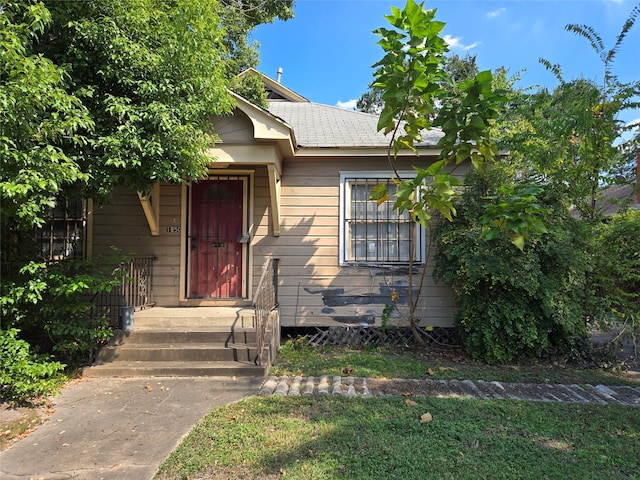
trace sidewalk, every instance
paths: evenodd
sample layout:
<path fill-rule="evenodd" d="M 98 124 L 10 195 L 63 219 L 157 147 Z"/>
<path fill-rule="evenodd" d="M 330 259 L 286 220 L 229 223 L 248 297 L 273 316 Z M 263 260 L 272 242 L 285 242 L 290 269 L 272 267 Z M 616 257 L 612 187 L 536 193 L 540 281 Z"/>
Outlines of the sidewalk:
<path fill-rule="evenodd" d="M 55 412 L 47 421 L 28 436 L 0 454 L 0 477 L 4 480 L 59 480 L 73 478 L 88 480 L 100 479 L 137 480 L 151 479 L 160 465 L 193 427 L 215 406 L 234 402 L 258 392 L 263 378 L 223 378 L 219 377 L 177 378 L 159 378 L 109 378 L 81 379 L 67 387 L 53 399 Z"/>

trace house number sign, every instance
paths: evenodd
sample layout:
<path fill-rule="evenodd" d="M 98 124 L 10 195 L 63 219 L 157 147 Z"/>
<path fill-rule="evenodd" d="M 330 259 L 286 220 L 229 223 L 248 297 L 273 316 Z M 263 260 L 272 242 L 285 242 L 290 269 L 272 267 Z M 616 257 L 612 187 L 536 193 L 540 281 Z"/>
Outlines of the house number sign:
<path fill-rule="evenodd" d="M 181 227 L 179 226 L 168 226 L 166 229 L 167 233 L 180 233 L 181 229 Z"/>

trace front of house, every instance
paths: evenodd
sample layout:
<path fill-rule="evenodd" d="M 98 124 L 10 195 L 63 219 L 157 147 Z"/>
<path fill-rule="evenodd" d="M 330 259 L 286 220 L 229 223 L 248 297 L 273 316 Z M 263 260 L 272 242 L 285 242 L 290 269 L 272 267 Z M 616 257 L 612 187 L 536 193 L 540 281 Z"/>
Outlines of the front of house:
<path fill-rule="evenodd" d="M 410 238 L 410 219 L 395 213 L 389 201 L 379 207 L 368 199 L 371 188 L 382 181 L 391 184 L 392 173 L 387 157 L 388 138 L 376 131 L 377 116 L 313 103 L 267 77 L 263 79 L 270 97 L 267 111 L 235 95 L 237 106 L 233 115 L 214 119 L 214 130 L 220 139 L 210 153 L 213 158 L 208 178 L 184 185 L 159 183 L 149 195 L 120 189 L 109 204 L 92 207 L 89 236 L 90 250 L 94 255 L 110 252 L 112 245 L 137 257 L 153 258 L 153 303 L 159 307 L 180 307 L 251 306 L 265 265 L 277 265 L 275 273 L 280 322 L 283 327 L 354 325 L 380 325 L 383 308 L 390 303 L 392 290 L 400 295 L 399 305 L 406 304 L 410 248 L 414 248 L 416 263 L 423 263 L 429 250 L 427 234 L 420 230 L 414 243 Z M 434 284 L 429 271 L 425 282 L 418 311 L 421 325 L 452 326 L 455 312 L 453 294 L 447 286 Z M 437 158 L 437 130 L 419 146 L 419 156 L 409 152 L 399 159 L 399 171 L 410 176 L 413 164 L 425 167 Z M 400 326 L 406 321 L 398 314 L 390 320 Z"/>

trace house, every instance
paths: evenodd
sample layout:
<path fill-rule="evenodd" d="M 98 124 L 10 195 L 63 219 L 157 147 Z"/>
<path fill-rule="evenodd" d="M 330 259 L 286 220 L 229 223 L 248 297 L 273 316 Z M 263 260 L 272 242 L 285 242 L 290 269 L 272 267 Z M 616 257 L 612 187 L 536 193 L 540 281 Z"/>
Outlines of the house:
<path fill-rule="evenodd" d="M 93 208 L 90 246 L 94 254 L 105 253 L 113 246 L 142 258 L 153 258 L 152 281 L 154 308 L 134 313 L 134 326 L 154 312 L 179 312 L 182 318 L 196 317 L 213 327 L 220 319 L 219 309 L 253 309 L 265 275 L 272 279 L 275 310 L 280 327 L 380 325 L 383 308 L 390 303 L 392 290 L 400 295 L 400 310 L 406 308 L 409 250 L 413 247 L 417 263 L 425 262 L 428 238 L 425 231 L 419 231 L 414 246 L 409 238 L 410 218 L 395 214 L 390 201 L 378 207 L 368 199 L 371 188 L 382 181 L 391 184 L 392 172 L 387 157 L 389 138 L 376 130 L 377 116 L 314 103 L 267 76 L 262 77 L 269 96 L 269 109 L 263 109 L 234 94 L 237 105 L 232 115 L 212 119 L 219 141 L 210 152 L 212 160 L 208 178 L 188 185 L 157 183 L 150 195 L 120 189 L 109 204 Z M 453 294 L 447 286 L 435 284 L 428 274 L 417 313 L 422 325 L 452 327 L 455 313 Z M 442 133 L 437 130 L 429 132 L 418 147 L 419 157 L 411 152 L 401 152 L 397 169 L 404 175 L 412 175 L 412 165 L 426 166 L 435 160 L 440 150 L 435 146 Z M 390 322 L 400 325 L 406 321 L 398 314 Z"/>

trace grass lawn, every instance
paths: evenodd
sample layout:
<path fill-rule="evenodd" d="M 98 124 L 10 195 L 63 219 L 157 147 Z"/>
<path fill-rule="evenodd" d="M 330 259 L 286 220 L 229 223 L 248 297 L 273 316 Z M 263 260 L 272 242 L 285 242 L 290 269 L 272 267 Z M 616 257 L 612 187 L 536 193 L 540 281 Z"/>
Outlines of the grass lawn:
<path fill-rule="evenodd" d="M 493 366 L 470 360 L 461 349 L 453 347 L 429 347 L 422 349 L 407 347 L 305 347 L 294 341 L 288 341 L 282 345 L 270 374 L 277 376 L 296 376 L 339 375 L 349 371 L 349 376 L 372 378 L 391 378 L 479 380 L 507 382 L 624 385 L 638 385 L 627 380 L 622 372 L 603 369 L 574 367 L 562 362 L 538 362 L 532 361 L 515 364 Z"/>
<path fill-rule="evenodd" d="M 334 396 L 293 397 L 254 397 L 215 409 L 190 433 L 160 468 L 156 479 L 395 479 L 640 479 L 640 409 L 632 407 L 523 402 L 519 401 L 413 397 L 409 403 L 403 396 L 375 397 L 371 398 Z M 294 343 L 286 343 L 271 373 L 280 376 L 339 375 L 344 368 L 350 369 L 349 375 L 373 378 L 456 378 L 532 382 L 625 384 L 621 377 L 599 370 L 575 369 L 560 365 L 529 364 L 492 367 L 466 360 L 456 351 L 419 353 L 409 349 L 302 348 Z M 425 412 L 431 415 L 431 421 L 421 421 Z"/>
<path fill-rule="evenodd" d="M 162 479 L 447 479 L 640 479 L 640 410 L 632 407 L 582 405 L 427 398 L 414 398 L 416 405 L 408 406 L 403 397 L 353 398 L 324 396 L 320 397 L 252 397 L 235 404 L 215 409 L 195 428 L 162 466 L 157 478 Z M 419 417 L 428 412 L 432 415 L 432 422 L 422 423 Z"/>

